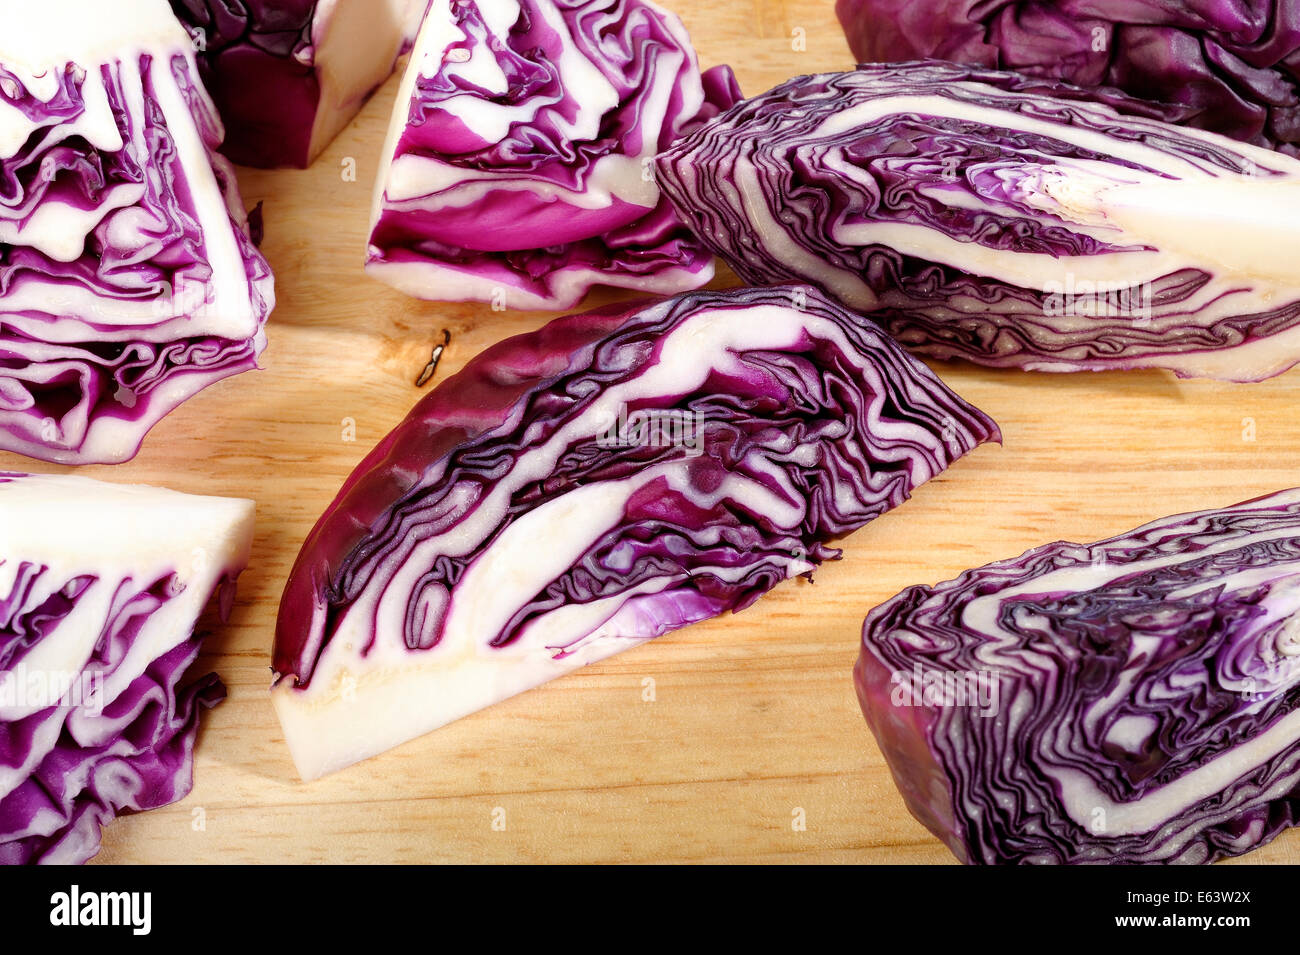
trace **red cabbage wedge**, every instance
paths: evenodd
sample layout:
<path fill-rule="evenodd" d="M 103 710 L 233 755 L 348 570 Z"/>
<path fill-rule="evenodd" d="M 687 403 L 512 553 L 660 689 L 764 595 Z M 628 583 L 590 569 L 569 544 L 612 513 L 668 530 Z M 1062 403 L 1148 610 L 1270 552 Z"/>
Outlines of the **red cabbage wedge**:
<path fill-rule="evenodd" d="M 644 0 L 432 0 L 401 85 L 376 189 L 366 267 L 371 275 L 411 295 L 425 299 L 490 302 L 494 308 L 559 309 L 574 307 L 594 284 L 669 294 L 703 286 L 713 277 L 713 256 L 683 228 L 656 187 L 649 162 L 672 139 L 740 98 L 730 71 L 720 66 L 702 75 L 688 37 L 678 17 Z"/>
<path fill-rule="evenodd" d="M 1089 91 L 1009 74 L 928 62 L 798 78 L 732 109 L 670 148 L 658 160 L 659 184 L 691 227 L 750 284 L 812 282 L 880 323 L 908 347 L 935 358 L 963 358 L 986 365 L 1050 371 L 1165 368 L 1182 375 L 1253 381 L 1282 372 L 1300 360 L 1300 279 L 1293 252 L 1300 240 L 1300 160 L 1148 117 L 1151 108 L 1112 91 Z"/>
<path fill-rule="evenodd" d="M 998 432 L 991 420 L 964 402 L 881 332 L 807 289 L 698 292 L 655 304 L 622 305 L 564 318 L 490 348 L 430 393 L 358 467 L 308 537 L 283 593 L 275 643 L 273 699 L 298 769 L 308 779 L 329 773 L 582 666 L 697 621 L 744 608 L 782 580 L 807 573 L 839 553 L 827 544 L 908 499 L 913 489 Z"/>
<path fill-rule="evenodd" d="M 202 647 L 194 625 L 215 592 L 224 614 L 230 610 L 235 579 L 249 561 L 254 507 L 250 501 L 188 495 L 152 487 L 105 484 L 78 477 L 0 473 L 0 864 L 85 862 L 100 849 L 100 828 L 122 812 L 156 808 L 178 800 L 190 792 L 199 709 L 219 703 L 225 690 L 214 674 L 199 677 L 191 668 Z"/>
<path fill-rule="evenodd" d="M 228 130 L 222 150 L 234 162 L 257 167 L 307 167 L 357 113 L 373 91 L 388 78 L 426 0 L 171 0 L 171 5 L 192 36 L 205 83 Z"/>
<path fill-rule="evenodd" d="M 0 349 L 0 448 L 64 464 L 115 463 L 131 458 L 151 426 L 192 395 L 220 379 L 254 368 L 265 343 L 264 322 L 273 305 L 272 274 L 252 243 L 230 165 L 214 152 L 221 138 L 221 125 L 198 79 L 190 41 L 164 0 L 0 0 Z"/>
<path fill-rule="evenodd" d="M 1204 863 L 1247 852 L 1300 820 L 1300 490 L 1290 490 L 1237 505 L 1158 520 L 1128 533 L 1093 544 L 1054 543 L 974 570 L 934 587 L 912 586 L 870 612 L 854 677 L 862 707 L 911 812 L 967 863 Z"/>
<path fill-rule="evenodd" d="M 1293 155 L 1300 149 L 1300 5 L 1291 0 L 1011 0 L 837 0 L 836 9 L 855 56 L 865 62 L 912 60 L 932 57 L 985 67 L 1005 69 L 1085 86 L 1109 85 L 1145 99 L 1166 103 L 1167 118 L 1259 145 L 1281 149 Z"/>

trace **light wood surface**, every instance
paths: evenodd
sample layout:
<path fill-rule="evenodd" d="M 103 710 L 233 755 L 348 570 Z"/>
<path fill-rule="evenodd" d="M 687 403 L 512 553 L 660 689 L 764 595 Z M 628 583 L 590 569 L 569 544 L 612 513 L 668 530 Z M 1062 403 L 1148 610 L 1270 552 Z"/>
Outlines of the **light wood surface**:
<path fill-rule="evenodd" d="M 302 540 L 356 462 L 407 413 L 420 394 L 412 384 L 443 327 L 454 334 L 439 379 L 499 338 L 539 327 L 550 315 L 493 312 L 486 306 L 418 302 L 368 279 L 361 270 L 371 186 L 397 85 L 393 78 L 310 171 L 239 171 L 247 204 L 265 200 L 266 253 L 276 273 L 278 298 L 261 371 L 220 383 L 165 419 L 129 465 L 82 469 L 89 476 L 256 499 L 259 530 L 231 622 L 214 628 L 203 659 L 229 686 L 228 701 L 206 715 L 198 746 L 194 792 L 177 805 L 121 819 L 106 830 L 101 862 L 766 861 L 949 863 L 953 858 L 905 809 L 854 699 L 851 675 L 864 613 L 909 584 L 947 579 L 965 569 L 1054 539 L 1093 540 L 1178 511 L 1224 504 L 1300 483 L 1300 371 L 1254 386 L 1179 381 L 1163 372 L 1060 376 L 992 372 L 961 365 L 935 365 L 948 384 L 1000 422 L 1006 445 L 982 448 L 918 491 L 913 500 L 846 540 L 844 559 L 820 569 L 814 583 L 788 582 L 742 614 L 690 627 L 498 705 L 351 769 L 308 785 L 298 781 L 268 698 L 270 646 L 280 590 Z M 665 0 L 687 21 L 704 65 L 731 62 L 751 95 L 797 74 L 852 65 L 829 0 Z M 1239 861 L 1300 863 L 1300 833 L 1292 832 Z M 24 458 L 0 453 L 0 469 L 56 470 Z M 356 441 L 344 441 L 344 419 L 355 420 Z"/>

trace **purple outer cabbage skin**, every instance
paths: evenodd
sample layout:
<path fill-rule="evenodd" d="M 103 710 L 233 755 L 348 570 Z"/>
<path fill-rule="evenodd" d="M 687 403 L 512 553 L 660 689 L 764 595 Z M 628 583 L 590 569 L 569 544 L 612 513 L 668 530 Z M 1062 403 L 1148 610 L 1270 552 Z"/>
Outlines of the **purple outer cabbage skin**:
<path fill-rule="evenodd" d="M 222 135 L 220 123 L 199 81 L 184 33 L 177 25 L 169 46 L 121 50 L 103 64 L 69 63 L 31 79 L 24 68 L 0 64 L 0 100 L 5 106 L 5 137 L 14 126 L 29 134 L 0 161 L 0 448 L 63 464 L 116 463 L 132 458 L 150 427 L 180 404 L 214 382 L 255 368 L 266 343 L 263 325 L 275 302 L 271 269 L 251 241 L 232 166 L 215 152 Z M 25 86 L 56 85 L 53 97 Z M 120 149 L 102 144 L 120 136 Z"/>
<path fill-rule="evenodd" d="M 1295 614 L 1300 605 L 1300 490 L 1289 490 L 1233 506 L 1166 518 L 1095 544 L 1053 543 L 977 569 L 934 587 L 913 586 L 882 604 L 867 616 L 854 680 L 862 708 L 910 811 L 965 863 L 1206 863 L 1252 850 L 1300 820 L 1300 651 Z"/>
<path fill-rule="evenodd" d="M 1300 4 L 1292 0 L 1187 0 L 1177 3 L 1152 0 L 837 0 L 836 11 L 859 62 L 890 62 L 932 58 L 1062 80 L 1081 86 L 1114 86 L 1140 98 L 1169 104 L 1178 114 L 1167 118 L 1260 146 L 1300 155 Z"/>
<path fill-rule="evenodd" d="M 224 621 L 233 603 L 234 581 L 247 562 L 252 530 L 252 502 L 192 497 L 152 488 L 110 485 L 71 476 L 39 476 L 0 472 L 0 864 L 83 863 L 99 852 L 102 827 L 123 812 L 158 808 L 183 798 L 192 788 L 193 754 L 200 711 L 221 702 L 226 690 L 215 674 L 201 675 L 193 669 L 203 638 L 193 630 L 199 614 L 215 595 Z"/>
<path fill-rule="evenodd" d="M 356 113 L 392 71 L 404 46 L 409 47 L 411 20 L 426 3 L 420 0 L 170 0 L 174 11 L 194 39 L 203 81 L 214 100 L 228 132 L 221 151 L 235 163 L 262 168 L 287 167 L 306 168 Z M 333 52 L 332 39 L 353 46 L 369 44 L 367 51 L 337 49 L 345 57 L 352 57 L 351 66 L 327 71 L 320 57 L 323 50 Z"/>
<path fill-rule="evenodd" d="M 564 318 L 490 348 L 432 391 L 354 471 L 303 546 L 282 598 L 273 657 L 277 708 L 300 770 L 307 779 L 330 772 L 585 663 L 727 610 L 740 611 L 781 581 L 839 555 L 827 545 L 908 499 L 913 489 L 983 442 L 999 438 L 997 427 L 878 330 L 808 289 L 778 288 L 689 293 L 668 302 L 615 306 Z M 691 441 L 608 440 L 621 414 L 625 422 L 675 414 L 697 424 Z M 442 666 L 443 684 L 413 692 L 410 712 L 400 709 L 404 667 L 412 678 Z M 566 555 L 542 572 L 510 564 L 536 549 Z M 451 700 L 479 675 L 464 664 L 490 668 L 482 696 Z M 338 700 L 339 666 L 354 677 L 355 695 Z M 359 729 L 374 709 L 377 741 Z M 334 702 L 341 722 L 337 734 L 328 720 Z"/>
<path fill-rule="evenodd" d="M 1111 90 L 1088 90 L 1019 75 L 929 61 L 796 78 L 723 114 L 673 145 L 656 160 L 659 185 L 686 223 L 750 285 L 810 282 L 881 324 L 907 347 L 936 359 L 961 358 L 987 365 L 1049 372 L 1164 367 L 1182 376 L 1254 381 L 1280 373 L 1300 361 L 1300 284 L 1290 252 L 1300 238 L 1300 162 L 1284 155 L 1159 120 L 1160 109 Z"/>
<path fill-rule="evenodd" d="M 369 273 L 417 298 L 491 302 L 496 308 L 559 309 L 574 307 L 593 285 L 608 285 L 667 295 L 705 285 L 713 276 L 712 256 L 683 228 L 649 176 L 649 159 L 675 139 L 741 98 L 732 71 L 720 66 L 701 74 L 684 27 L 676 16 L 645 0 L 501 0 L 491 6 L 465 0 L 433 0 L 421 30 L 397 104 L 376 197 L 366 265 Z"/>

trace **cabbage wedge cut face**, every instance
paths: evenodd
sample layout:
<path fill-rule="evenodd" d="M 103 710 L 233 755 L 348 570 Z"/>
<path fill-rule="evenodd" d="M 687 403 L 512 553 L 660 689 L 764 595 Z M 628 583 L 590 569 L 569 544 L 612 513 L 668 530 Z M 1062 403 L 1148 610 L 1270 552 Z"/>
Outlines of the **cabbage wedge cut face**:
<path fill-rule="evenodd" d="M 193 38 L 204 81 L 228 131 L 221 151 L 234 162 L 255 167 L 307 167 L 360 110 L 372 92 L 390 76 L 404 44 L 412 37 L 427 0 L 171 0 L 171 6 Z"/>
<path fill-rule="evenodd" d="M 353 473 L 302 548 L 282 598 L 275 645 L 273 699 L 299 771 L 307 780 L 339 769 L 588 663 L 725 611 L 743 609 L 772 587 L 839 554 L 827 544 L 901 503 L 919 486 L 998 431 L 880 331 L 805 288 L 693 293 L 655 304 L 624 305 L 564 318 L 490 348 L 429 394 Z"/>
<path fill-rule="evenodd" d="M 731 109 L 673 145 L 657 159 L 658 183 L 688 225 L 751 285 L 808 281 L 878 322 L 906 346 L 929 357 L 963 359 L 996 367 L 1049 371 L 1166 368 L 1182 376 L 1254 381 L 1281 373 L 1300 361 L 1300 279 L 1294 251 L 1300 244 L 1300 160 L 1157 119 L 1161 109 L 1110 90 L 1087 90 L 1012 74 L 929 61 L 797 78 Z"/>
<path fill-rule="evenodd" d="M 860 703 L 910 811 L 966 863 L 1204 863 L 1250 851 L 1300 820 L 1300 490 L 1289 490 L 1230 507 L 1169 517 L 1096 544 L 1053 543 L 965 573 L 952 582 L 908 588 L 867 615 L 855 678 Z"/>
<path fill-rule="evenodd" d="M 190 40 L 164 0 L 0 0 L 0 237 L 0 448 L 63 464 L 116 463 L 131 458 L 152 425 L 195 393 L 223 378 L 254 368 L 265 343 L 264 324 L 274 300 L 270 269 L 251 241 L 230 165 L 215 154 L 222 128 L 197 77 Z"/>
<path fill-rule="evenodd" d="M 190 792 L 199 709 L 219 703 L 225 690 L 215 675 L 189 672 L 201 646 L 194 625 L 214 594 L 220 593 L 223 614 L 230 610 L 235 579 L 248 563 L 253 527 L 252 501 L 188 495 L 152 487 L 107 484 L 78 477 L 0 473 L 0 864 L 85 862 L 99 850 L 101 827 L 123 811 L 155 808 L 178 800 Z"/>
<path fill-rule="evenodd" d="M 366 271 L 415 298 L 489 302 L 496 308 L 563 309 L 574 307 L 593 286 L 603 285 L 667 295 L 700 287 L 714 276 L 712 255 L 683 227 L 655 185 L 650 160 L 674 139 L 740 98 L 731 70 L 719 66 L 702 74 L 683 24 L 675 15 L 647 0 L 432 0 L 400 87 L 374 196 Z"/>

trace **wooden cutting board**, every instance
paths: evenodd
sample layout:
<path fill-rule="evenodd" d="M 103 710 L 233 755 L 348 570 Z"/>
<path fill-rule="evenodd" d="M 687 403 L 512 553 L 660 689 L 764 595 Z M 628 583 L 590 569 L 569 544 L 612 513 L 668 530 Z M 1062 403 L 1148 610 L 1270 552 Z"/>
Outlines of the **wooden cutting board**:
<path fill-rule="evenodd" d="M 993 372 L 960 365 L 934 365 L 949 384 L 1001 423 L 1006 444 L 982 448 L 918 491 L 914 499 L 848 539 L 843 560 L 820 569 L 814 583 L 790 581 L 742 614 L 690 627 L 493 707 L 342 773 L 305 785 L 298 780 L 268 699 L 270 648 L 279 593 L 303 538 L 353 467 L 419 398 L 413 382 L 444 327 L 453 335 L 439 378 L 502 337 L 539 327 L 551 315 L 492 312 L 488 306 L 419 302 L 368 279 L 361 270 L 371 190 L 397 83 L 394 78 L 309 171 L 239 171 L 246 203 L 265 202 L 266 254 L 276 272 L 278 297 L 262 371 L 222 382 L 155 427 L 138 459 L 122 466 L 85 468 L 81 473 L 113 481 L 155 483 L 190 492 L 252 497 L 259 504 L 256 543 L 230 624 L 213 628 L 202 663 L 220 673 L 230 698 L 206 717 L 197 748 L 195 791 L 180 804 L 119 820 L 106 830 L 102 862 L 781 861 L 947 863 L 953 858 L 905 809 L 855 701 L 851 678 L 864 613 L 909 584 L 949 579 L 964 569 L 1056 539 L 1096 540 L 1170 513 L 1219 505 L 1300 483 L 1300 371 L 1256 386 L 1180 381 L 1163 372 L 1063 376 Z M 751 95 L 798 74 L 853 65 L 828 0 L 665 0 L 687 21 L 704 65 L 730 62 Z M 1245 861 L 1300 863 L 1300 833 L 1291 832 Z M 0 469 L 57 470 L 17 456 L 0 454 Z"/>

